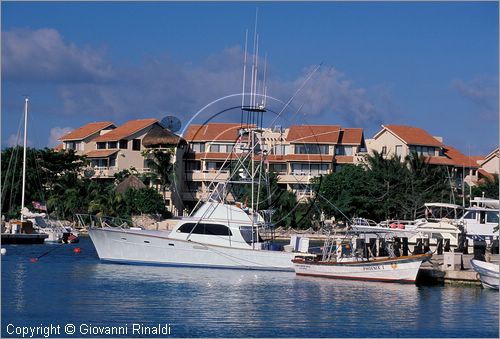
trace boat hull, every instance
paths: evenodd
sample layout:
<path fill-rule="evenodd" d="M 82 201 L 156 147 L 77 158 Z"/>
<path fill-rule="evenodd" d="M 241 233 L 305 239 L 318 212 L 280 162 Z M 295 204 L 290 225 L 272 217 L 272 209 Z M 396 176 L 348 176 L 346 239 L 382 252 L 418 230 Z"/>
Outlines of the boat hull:
<path fill-rule="evenodd" d="M 1 243 L 4 244 L 43 244 L 48 236 L 45 234 L 14 234 L 2 233 L 1 236 Z"/>
<path fill-rule="evenodd" d="M 499 265 L 491 263 L 480 261 L 472 259 L 471 264 L 473 268 L 479 275 L 483 287 L 492 289 L 499 290 L 499 282 L 500 278 L 499 269 Z"/>
<path fill-rule="evenodd" d="M 294 258 L 294 253 L 277 251 L 245 249 L 203 244 L 195 242 L 169 238 L 168 232 L 104 228 L 89 229 L 89 234 L 101 260 L 132 264 L 140 264 L 224 268 L 288 271 L 293 271 L 292 259 Z"/>
<path fill-rule="evenodd" d="M 429 254 L 381 260 L 351 262 L 310 262 L 302 260 L 294 260 L 294 268 L 297 275 L 341 279 L 389 282 L 411 283 L 415 283 L 420 266 L 423 261 L 427 260 L 432 256 Z"/>

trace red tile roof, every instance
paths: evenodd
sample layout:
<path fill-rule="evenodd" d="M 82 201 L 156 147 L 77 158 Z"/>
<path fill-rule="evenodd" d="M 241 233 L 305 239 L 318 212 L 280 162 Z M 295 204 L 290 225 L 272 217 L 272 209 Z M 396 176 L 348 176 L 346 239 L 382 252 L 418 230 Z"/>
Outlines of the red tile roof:
<path fill-rule="evenodd" d="M 420 128 L 416 127 L 401 125 L 383 125 L 384 130 L 388 130 L 394 134 L 402 140 L 409 145 L 434 146 L 438 147 L 443 146 L 441 142 L 435 138 L 426 131 Z M 381 133 L 382 132 L 378 132 L 375 137 Z"/>
<path fill-rule="evenodd" d="M 63 136 L 59 138 L 60 141 L 77 140 L 81 140 L 86 138 L 104 129 L 115 125 L 111 122 L 92 122 L 94 123 L 89 123 Z"/>
<path fill-rule="evenodd" d="M 450 158 L 453 163 L 454 166 L 459 167 L 469 167 L 478 168 L 479 166 L 477 162 L 471 157 L 468 157 L 453 147 L 446 144 L 445 149 L 445 155 L 449 158 Z"/>
<path fill-rule="evenodd" d="M 292 125 L 289 129 L 287 137 L 287 140 L 292 143 L 310 143 L 333 144 L 337 144 L 339 139 L 340 125 Z"/>
<path fill-rule="evenodd" d="M 453 160 L 443 156 L 432 156 L 428 157 L 425 157 L 429 164 L 434 165 L 445 165 L 454 166 L 455 164 L 455 162 Z"/>
<path fill-rule="evenodd" d="M 98 142 L 114 141 L 118 141 L 126 138 L 158 122 L 158 119 L 145 119 L 131 120 L 111 131 L 92 140 Z"/>
<path fill-rule="evenodd" d="M 90 151 L 85 154 L 84 155 L 89 158 L 106 158 L 118 152 L 118 150 L 114 150 L 110 149 L 112 150 L 94 150 Z"/>
<path fill-rule="evenodd" d="M 202 125 L 196 124 L 191 124 L 188 128 L 185 134 L 184 139 L 189 142 L 212 141 L 223 141 L 234 142 L 239 138 L 238 131 L 240 127 L 241 129 L 241 124 L 237 123 L 210 123 Z"/>
<path fill-rule="evenodd" d="M 475 156 L 469 156 L 470 160 L 471 159 L 478 164 L 479 164 L 485 160 L 486 158 L 486 156 L 479 155 L 479 156 L 477 155 Z"/>
<path fill-rule="evenodd" d="M 59 144 L 53 148 L 54 151 L 58 152 L 63 150 L 63 144 Z"/>
<path fill-rule="evenodd" d="M 486 178 L 493 182 L 494 178 L 493 174 L 492 174 L 481 168 L 479 169 L 478 170 L 478 177 Z"/>
<path fill-rule="evenodd" d="M 340 133 L 338 143 L 341 144 L 361 145 L 363 138 L 363 129 L 361 128 L 343 128 Z"/>

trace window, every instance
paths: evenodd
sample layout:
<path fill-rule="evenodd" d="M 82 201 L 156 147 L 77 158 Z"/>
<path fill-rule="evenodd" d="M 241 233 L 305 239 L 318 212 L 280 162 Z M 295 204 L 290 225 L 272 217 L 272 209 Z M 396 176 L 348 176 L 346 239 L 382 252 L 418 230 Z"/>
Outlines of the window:
<path fill-rule="evenodd" d="M 187 186 L 189 192 L 194 192 L 201 191 L 202 189 L 202 182 L 198 182 L 188 181 L 186 182 Z"/>
<path fill-rule="evenodd" d="M 476 211 L 468 211 L 464 216 L 463 218 L 465 219 L 476 220 Z"/>
<path fill-rule="evenodd" d="M 294 163 L 290 166 L 292 166 L 292 170 L 293 174 L 298 175 L 314 175 L 327 174 L 329 168 L 328 164 L 324 164 L 304 163 Z"/>
<path fill-rule="evenodd" d="M 287 165 L 285 164 L 270 164 L 270 171 L 271 171 L 282 174 L 287 172 Z"/>
<path fill-rule="evenodd" d="M 190 146 L 191 151 L 196 152 L 205 152 L 205 143 L 191 143 Z"/>
<path fill-rule="evenodd" d="M 295 154 L 329 154 L 329 145 L 309 144 L 299 144 L 295 145 Z"/>
<path fill-rule="evenodd" d="M 336 155 L 345 155 L 349 156 L 353 155 L 353 147 L 350 146 L 338 145 L 335 150 Z"/>
<path fill-rule="evenodd" d="M 108 142 L 108 149 L 116 149 L 117 147 L 117 142 L 115 141 L 113 142 Z"/>
<path fill-rule="evenodd" d="M 247 244 L 252 244 L 252 240 L 254 242 L 261 242 L 260 234 L 258 238 L 257 233 L 257 229 L 256 227 L 248 226 L 240 226 L 240 231 L 243 238 Z"/>
<path fill-rule="evenodd" d="M 110 158 L 109 161 L 109 167 L 115 167 L 116 165 L 116 158 L 114 157 L 112 158 Z"/>
<path fill-rule="evenodd" d="M 285 155 L 286 153 L 286 146 L 284 145 L 275 145 L 273 148 L 273 153 L 276 155 Z"/>
<path fill-rule="evenodd" d="M 140 150 L 140 146 L 141 140 L 139 139 L 133 139 L 132 142 L 132 150 L 138 151 Z"/>
<path fill-rule="evenodd" d="M 489 223 L 498 223 L 499 221 L 499 217 L 497 212 L 489 211 L 487 212 L 486 213 L 486 221 Z"/>
<path fill-rule="evenodd" d="M 395 152 L 396 156 L 397 156 L 401 157 L 402 153 L 402 145 L 397 145 L 395 148 Z"/>
<path fill-rule="evenodd" d="M 387 153 L 387 146 L 383 146 L 382 149 L 381 153 L 382 155 L 386 155 Z"/>
<path fill-rule="evenodd" d="M 119 143 L 119 148 L 122 149 L 127 149 L 128 147 L 128 140 L 120 140 Z"/>
<path fill-rule="evenodd" d="M 207 235 L 228 236 L 232 236 L 232 232 L 228 227 L 224 225 L 219 224 L 197 223 L 199 224 L 193 223 L 186 223 L 181 226 L 176 232 L 185 233 L 200 234 Z"/>
<path fill-rule="evenodd" d="M 104 142 L 97 142 L 96 147 L 98 149 L 106 149 L 106 143 Z"/>
<path fill-rule="evenodd" d="M 108 167 L 108 159 L 92 159 L 91 162 L 92 167 Z"/>
<path fill-rule="evenodd" d="M 68 141 L 70 142 L 66 142 L 66 149 L 74 150 L 78 150 L 79 148 L 79 143 L 74 141 Z"/>
<path fill-rule="evenodd" d="M 211 144 L 210 148 L 210 152 L 225 153 L 231 153 L 233 149 L 234 145 L 232 144 Z"/>
<path fill-rule="evenodd" d="M 201 169 L 201 162 L 199 161 L 186 161 L 185 163 L 185 167 L 186 171 L 190 171 L 199 170 Z"/>

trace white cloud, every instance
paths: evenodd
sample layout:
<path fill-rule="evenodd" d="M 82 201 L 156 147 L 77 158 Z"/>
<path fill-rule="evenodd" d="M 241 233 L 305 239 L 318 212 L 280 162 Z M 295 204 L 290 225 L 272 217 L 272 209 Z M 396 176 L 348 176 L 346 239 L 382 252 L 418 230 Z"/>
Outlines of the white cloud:
<path fill-rule="evenodd" d="M 498 78 L 484 77 L 477 77 L 471 80 L 467 81 L 456 79 L 452 81 L 451 85 L 461 96 L 470 101 L 475 103 L 482 110 L 481 115 L 488 120 L 493 120 L 498 118 Z"/>
<path fill-rule="evenodd" d="M 19 135 L 12 134 L 8 137 L 7 142 L 7 143 L 9 147 L 13 147 L 17 145 L 22 145 L 23 143 L 22 137 L 17 136 Z"/>
<path fill-rule="evenodd" d="M 43 28 L 38 30 L 18 29 L 2 32 L 2 65 L 3 77 L 7 80 L 67 83 L 93 83 L 107 81 L 112 75 L 112 71 L 110 66 L 104 62 L 103 57 L 100 52 L 89 48 L 80 48 L 73 44 L 65 42 L 57 30 L 49 28 Z"/>
<path fill-rule="evenodd" d="M 8 136 L 7 143 L 8 147 L 23 146 L 23 138 L 22 134 L 20 135 L 12 134 Z M 33 142 L 28 137 L 27 142 L 28 147 L 33 147 Z"/>
<path fill-rule="evenodd" d="M 47 147 L 52 148 L 56 146 L 61 143 L 58 139 L 62 136 L 72 131 L 74 129 L 70 127 L 54 127 L 50 129 Z"/>
<path fill-rule="evenodd" d="M 86 115 L 93 119 L 97 117 L 122 121 L 133 118 L 148 117 L 160 118 L 168 113 L 187 119 L 208 103 L 227 95 L 241 92 L 244 55 L 241 46 L 234 46 L 207 57 L 200 65 L 176 63 L 166 55 L 159 58 L 146 60 L 141 65 L 112 66 L 102 53 L 90 48 L 81 48 L 65 41 L 58 31 L 48 28 L 33 31 L 25 30 L 14 30 L 3 33 L 3 62 L 4 78 L 16 81 L 30 80 L 35 82 L 56 84 L 56 89 L 61 101 L 57 110 L 70 115 Z M 297 96 L 293 103 L 294 107 L 304 106 L 300 113 L 306 116 L 335 115 L 327 121 L 356 126 L 381 123 L 383 114 L 366 95 L 367 89 L 355 85 L 343 74 L 334 68 L 321 67 L 311 78 Z M 268 94 L 286 102 L 302 84 L 311 70 L 306 68 L 295 80 L 284 81 L 272 76 L 272 62 L 268 62 Z M 247 81 L 250 77 L 250 65 L 247 65 Z M 231 101 L 238 105 L 238 99 Z M 56 139 L 51 136 L 51 144 Z"/>

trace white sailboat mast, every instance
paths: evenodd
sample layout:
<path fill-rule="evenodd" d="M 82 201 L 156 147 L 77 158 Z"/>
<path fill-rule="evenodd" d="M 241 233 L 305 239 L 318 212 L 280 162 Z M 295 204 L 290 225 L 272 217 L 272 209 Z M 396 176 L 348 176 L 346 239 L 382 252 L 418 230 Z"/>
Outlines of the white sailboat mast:
<path fill-rule="evenodd" d="M 25 188 L 26 174 L 26 170 L 27 138 L 27 123 L 28 109 L 28 105 L 29 99 L 25 97 L 24 121 L 24 130 L 23 151 L 23 161 L 22 182 L 22 189 L 21 210 L 21 223 L 22 221 L 23 223 L 24 219 L 22 212 L 24 208 L 25 198 Z"/>

